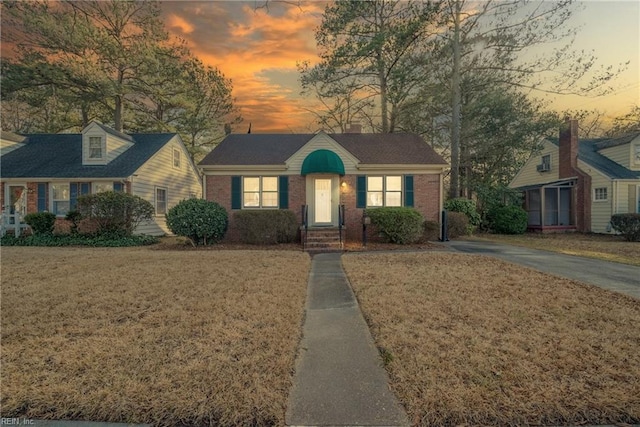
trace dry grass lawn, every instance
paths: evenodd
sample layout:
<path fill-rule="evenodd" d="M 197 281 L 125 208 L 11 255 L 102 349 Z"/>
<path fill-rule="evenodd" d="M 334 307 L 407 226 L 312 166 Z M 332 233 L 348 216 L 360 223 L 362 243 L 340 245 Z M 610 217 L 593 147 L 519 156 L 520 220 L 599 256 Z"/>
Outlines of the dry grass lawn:
<path fill-rule="evenodd" d="M 523 235 L 504 235 L 482 234 L 476 235 L 470 238 L 476 240 L 486 240 L 557 252 L 567 254 L 599 259 L 633 265 L 640 266 L 640 242 L 626 242 L 621 236 L 594 234 L 570 233 L 547 234 L 535 233 L 528 233 Z"/>
<path fill-rule="evenodd" d="M 555 277 L 487 257 L 432 252 L 404 254 L 351 254 L 343 256 L 343 264 L 377 343 L 387 356 L 391 385 L 405 406 L 413 425 L 536 425 L 640 423 L 640 300 Z"/>
<path fill-rule="evenodd" d="M 299 341 L 310 261 L 307 255 L 299 252 L 257 251 L 156 251 L 147 249 L 27 248 L 2 248 L 2 343 L 1 354 L 2 416 L 53 419 L 148 423 L 157 425 L 280 425 L 284 423 L 285 404 L 292 381 L 297 345 Z"/>

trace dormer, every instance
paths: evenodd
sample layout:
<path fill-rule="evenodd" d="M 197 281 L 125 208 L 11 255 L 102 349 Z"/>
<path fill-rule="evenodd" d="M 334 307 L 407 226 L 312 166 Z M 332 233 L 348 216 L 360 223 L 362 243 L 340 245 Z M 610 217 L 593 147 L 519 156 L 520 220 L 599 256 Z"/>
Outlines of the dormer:
<path fill-rule="evenodd" d="M 10 132 L 2 130 L 0 133 L 0 156 L 8 153 L 16 149 L 24 146 L 27 141 L 26 137 Z"/>
<path fill-rule="evenodd" d="M 85 127 L 82 132 L 82 161 L 83 165 L 106 165 L 114 159 L 124 152 L 134 144 L 133 138 L 130 136 L 112 129 L 95 121 Z"/>

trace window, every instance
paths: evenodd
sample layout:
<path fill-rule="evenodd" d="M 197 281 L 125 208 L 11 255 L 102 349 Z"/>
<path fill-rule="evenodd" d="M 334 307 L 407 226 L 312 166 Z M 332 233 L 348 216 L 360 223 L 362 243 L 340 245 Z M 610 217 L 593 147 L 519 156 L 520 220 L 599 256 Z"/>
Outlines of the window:
<path fill-rule="evenodd" d="M 551 155 L 550 154 L 542 156 L 542 164 L 544 169 L 546 170 L 550 170 L 551 168 Z"/>
<path fill-rule="evenodd" d="M 93 193 L 100 193 L 108 191 L 113 191 L 114 187 L 112 182 L 94 182 L 93 185 Z"/>
<path fill-rule="evenodd" d="M 278 177 L 243 177 L 243 207 L 248 208 L 278 208 Z"/>
<path fill-rule="evenodd" d="M 402 176 L 367 176 L 367 207 L 396 206 L 402 206 Z"/>
<path fill-rule="evenodd" d="M 156 188 L 155 206 L 156 210 L 156 215 L 161 215 L 166 214 L 167 210 L 167 192 L 166 188 Z"/>
<path fill-rule="evenodd" d="M 70 188 L 69 184 L 52 184 L 52 211 L 55 215 L 62 216 L 66 215 L 70 209 Z"/>
<path fill-rule="evenodd" d="M 600 188 L 595 188 L 594 191 L 594 201 L 607 201 L 608 199 L 608 190 L 605 186 Z"/>
<path fill-rule="evenodd" d="M 181 152 L 179 149 L 175 148 L 173 150 L 173 167 L 177 169 L 180 169 L 181 167 Z"/>
<path fill-rule="evenodd" d="M 634 159 L 634 163 L 640 165 L 640 144 L 636 144 L 635 147 Z"/>
<path fill-rule="evenodd" d="M 103 157 L 102 137 L 89 137 L 89 159 L 102 159 Z"/>

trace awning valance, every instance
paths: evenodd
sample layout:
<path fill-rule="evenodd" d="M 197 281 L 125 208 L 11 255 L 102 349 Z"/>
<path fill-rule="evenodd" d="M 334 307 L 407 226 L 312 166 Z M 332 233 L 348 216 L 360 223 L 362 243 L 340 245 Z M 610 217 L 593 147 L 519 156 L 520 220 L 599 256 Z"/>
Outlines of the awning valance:
<path fill-rule="evenodd" d="M 344 165 L 339 156 L 330 150 L 321 149 L 312 152 L 307 156 L 303 162 L 301 170 L 301 175 L 306 175 L 314 173 L 330 173 L 342 175 L 345 175 Z"/>

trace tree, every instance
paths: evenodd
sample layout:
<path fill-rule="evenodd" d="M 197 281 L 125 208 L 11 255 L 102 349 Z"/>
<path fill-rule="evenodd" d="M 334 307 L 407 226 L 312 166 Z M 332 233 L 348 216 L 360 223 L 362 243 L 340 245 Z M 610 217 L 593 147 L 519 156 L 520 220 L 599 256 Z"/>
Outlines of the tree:
<path fill-rule="evenodd" d="M 322 22 L 315 35 L 321 61 L 313 67 L 300 66 L 302 87 L 307 91 L 311 89 L 323 98 L 327 96 L 337 97 L 345 101 L 349 99 L 347 111 L 344 105 L 329 110 L 329 116 L 341 110 L 348 117 L 355 115 L 359 106 L 367 103 L 374 98 L 379 104 L 379 114 L 380 132 L 394 132 L 399 109 L 419 80 L 418 70 L 421 64 L 421 57 L 416 54 L 429 33 L 428 24 L 435 12 L 430 3 L 411 1 L 406 2 L 385 0 L 366 1 L 340 0 L 327 6 Z M 345 122 L 336 124 L 344 129 Z"/>
<path fill-rule="evenodd" d="M 602 69 L 590 78 L 588 74 L 594 70 L 596 59 L 593 55 L 571 51 L 572 37 L 577 31 L 567 25 L 572 15 L 572 0 L 563 0 L 555 2 L 529 2 L 525 0 L 489 0 L 481 3 L 464 0 L 442 0 L 440 25 L 444 28 L 438 35 L 441 39 L 440 48 L 451 53 L 440 57 L 451 57 L 451 72 L 443 84 L 451 92 L 451 177 L 449 197 L 457 197 L 460 193 L 459 183 L 462 123 L 464 119 L 460 112 L 462 108 L 461 89 L 464 82 L 474 74 L 482 75 L 490 86 L 514 87 L 528 90 L 562 94 L 584 94 L 607 90 L 607 84 L 621 69 L 616 70 L 611 66 Z M 530 60 L 524 59 L 524 53 L 542 45 L 548 46 L 550 54 L 533 56 Z"/>
<path fill-rule="evenodd" d="M 613 137 L 631 133 L 636 132 L 640 132 L 640 106 L 637 105 L 632 108 L 630 112 L 622 116 L 614 118 L 613 125 L 606 135 Z"/>

